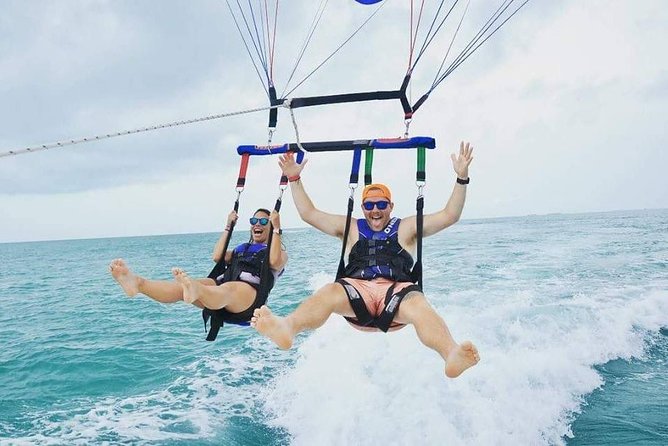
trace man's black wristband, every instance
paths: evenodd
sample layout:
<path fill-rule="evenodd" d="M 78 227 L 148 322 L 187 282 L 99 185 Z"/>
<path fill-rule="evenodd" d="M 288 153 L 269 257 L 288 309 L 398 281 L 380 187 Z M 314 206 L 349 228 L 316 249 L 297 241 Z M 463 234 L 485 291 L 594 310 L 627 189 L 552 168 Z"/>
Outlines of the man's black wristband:
<path fill-rule="evenodd" d="M 467 179 L 462 179 L 458 177 L 457 176 L 456 182 L 459 184 L 465 185 L 469 184 L 470 181 L 470 177 L 465 178 Z"/>

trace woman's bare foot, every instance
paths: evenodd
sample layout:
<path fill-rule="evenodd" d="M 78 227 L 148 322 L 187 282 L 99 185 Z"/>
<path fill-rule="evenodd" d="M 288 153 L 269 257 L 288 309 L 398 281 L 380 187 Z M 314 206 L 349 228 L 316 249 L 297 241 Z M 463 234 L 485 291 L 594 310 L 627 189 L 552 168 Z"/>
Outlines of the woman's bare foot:
<path fill-rule="evenodd" d="M 261 308 L 254 310 L 254 315 L 251 319 L 251 326 L 257 330 L 262 335 L 270 339 L 281 349 L 289 349 L 292 345 L 294 336 L 290 328 L 286 318 L 275 316 L 266 305 Z"/>
<path fill-rule="evenodd" d="M 128 267 L 122 259 L 114 259 L 109 266 L 109 268 L 113 278 L 117 281 L 128 297 L 132 297 L 139 293 L 139 287 L 141 278 L 133 273 Z"/>
<path fill-rule="evenodd" d="M 181 285 L 183 290 L 183 298 L 184 302 L 188 303 L 192 303 L 198 300 L 199 296 L 198 283 L 192 280 L 185 271 L 179 268 L 172 268 L 172 273 L 175 279 L 175 281 Z"/>
<path fill-rule="evenodd" d="M 456 378 L 467 369 L 477 364 L 480 359 L 477 349 L 470 341 L 464 341 L 450 352 L 446 360 L 445 374 L 450 378 Z"/>

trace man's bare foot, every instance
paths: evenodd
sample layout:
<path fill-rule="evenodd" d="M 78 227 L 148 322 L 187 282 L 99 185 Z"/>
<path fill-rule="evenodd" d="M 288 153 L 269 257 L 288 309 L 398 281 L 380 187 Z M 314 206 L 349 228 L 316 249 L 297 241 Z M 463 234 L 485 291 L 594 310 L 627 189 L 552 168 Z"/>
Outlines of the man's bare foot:
<path fill-rule="evenodd" d="M 117 281 L 128 297 L 132 297 L 139 293 L 139 286 L 141 278 L 133 273 L 127 266 L 122 259 L 114 259 L 109 266 L 109 268 L 113 278 Z"/>
<path fill-rule="evenodd" d="M 464 341 L 450 352 L 446 360 L 445 374 L 450 378 L 456 378 L 467 369 L 477 364 L 480 359 L 477 349 L 470 341 Z"/>
<path fill-rule="evenodd" d="M 198 283 L 192 280 L 185 271 L 179 268 L 172 268 L 172 273 L 175 279 L 175 281 L 181 285 L 183 290 L 183 298 L 184 302 L 188 303 L 192 303 L 198 300 L 199 296 Z"/>
<path fill-rule="evenodd" d="M 290 328 L 286 318 L 275 316 L 266 305 L 254 310 L 254 315 L 251 319 L 251 326 L 257 330 L 262 335 L 270 339 L 280 348 L 285 350 L 291 348 L 294 336 Z"/>

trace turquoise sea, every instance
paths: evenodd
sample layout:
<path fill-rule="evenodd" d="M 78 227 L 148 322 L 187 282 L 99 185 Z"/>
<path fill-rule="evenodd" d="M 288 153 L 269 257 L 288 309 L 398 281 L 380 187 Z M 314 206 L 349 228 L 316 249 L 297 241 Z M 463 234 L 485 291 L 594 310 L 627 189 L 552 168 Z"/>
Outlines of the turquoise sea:
<path fill-rule="evenodd" d="M 187 304 L 162 305 L 144 297 L 126 298 L 107 272 L 109 260 L 122 256 L 139 275 L 169 279 L 171 266 L 182 266 L 194 277 L 208 274 L 210 254 L 218 234 L 203 234 L 0 244 L 0 445 L 146 444 L 177 445 L 586 445 L 668 445 L 668 210 L 639 211 L 466 220 L 425 241 L 425 291 L 457 339 L 473 339 L 482 355 L 480 364 L 457 380 L 445 380 L 441 358 L 421 345 L 411 327 L 387 335 L 356 332 L 339 318 L 331 318 L 319 331 L 301 335 L 292 351 L 281 351 L 247 327 L 226 326 L 216 342 L 207 343 L 200 313 Z M 289 312 L 311 291 L 333 279 L 340 245 L 311 229 L 294 229 L 283 236 L 291 259 L 269 302 L 279 315 Z M 248 235 L 237 231 L 238 243 Z"/>

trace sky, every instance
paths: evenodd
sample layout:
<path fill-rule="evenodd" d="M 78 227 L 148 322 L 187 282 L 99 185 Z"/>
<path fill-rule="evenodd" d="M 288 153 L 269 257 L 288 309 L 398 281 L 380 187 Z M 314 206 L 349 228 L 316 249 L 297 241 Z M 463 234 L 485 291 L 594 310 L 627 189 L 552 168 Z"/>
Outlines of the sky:
<path fill-rule="evenodd" d="M 556 213 L 572 213 L 668 207 L 668 187 L 665 118 L 668 101 L 668 59 L 663 55 L 668 37 L 668 9 L 663 1 L 575 0 L 553 1 L 533 0 L 442 83 L 412 119 L 411 136 L 435 136 L 438 147 L 427 156 L 426 212 L 443 208 L 456 180 L 449 157 L 463 139 L 475 146 L 464 219 Z M 0 153 L 36 145 L 265 106 L 266 96 L 223 0 L 4 1 L 0 22 Z M 261 112 L 0 159 L 0 242 L 221 231 L 234 200 L 239 159 L 237 145 L 267 143 L 267 112 Z M 352 40 L 291 96 L 301 96 L 399 88 L 408 61 L 409 0 L 385 0 L 386 5 Z M 302 142 L 402 136 L 405 128 L 399 103 L 386 101 L 296 109 L 295 116 Z M 351 153 L 310 154 L 302 179 L 316 206 L 328 212 L 345 214 Z M 376 9 L 350 0 L 330 0 L 296 76 L 304 77 Z M 319 1 L 280 2 L 276 42 L 274 73 L 279 92 L 285 84 Z M 374 158 L 374 179 L 392 187 L 397 216 L 414 213 L 414 151 L 380 151 Z M 239 216 L 246 220 L 257 207 L 271 207 L 279 193 L 277 157 L 252 158 Z M 464 2 L 417 66 L 409 92 L 414 100 L 427 90 L 446 51 L 463 10 Z M 494 0 L 472 0 L 450 54 L 457 54 L 500 3 Z M 288 111 L 281 109 L 274 143 L 294 142 L 295 133 Z M 303 227 L 287 190 L 281 216 L 283 227 Z M 437 1 L 429 2 L 419 32 L 425 32 Z"/>

